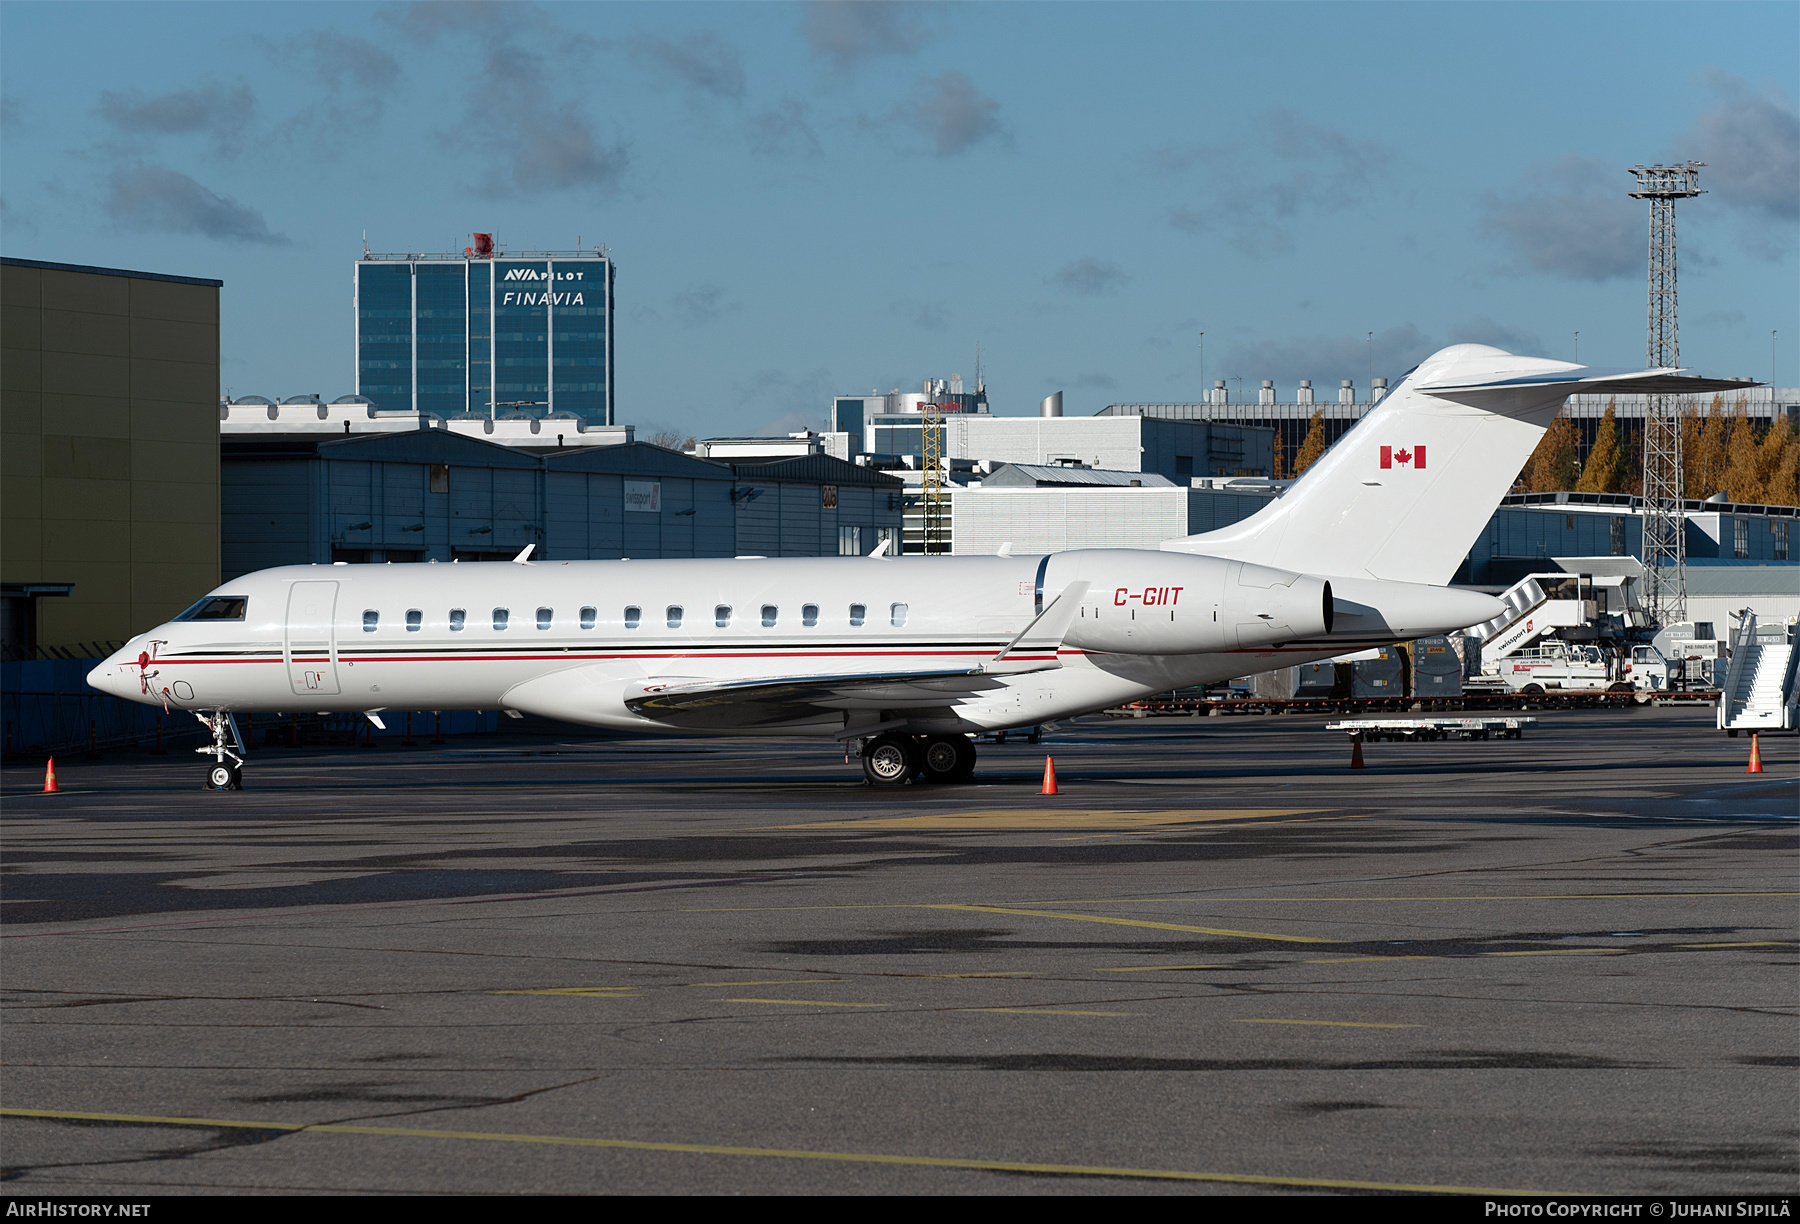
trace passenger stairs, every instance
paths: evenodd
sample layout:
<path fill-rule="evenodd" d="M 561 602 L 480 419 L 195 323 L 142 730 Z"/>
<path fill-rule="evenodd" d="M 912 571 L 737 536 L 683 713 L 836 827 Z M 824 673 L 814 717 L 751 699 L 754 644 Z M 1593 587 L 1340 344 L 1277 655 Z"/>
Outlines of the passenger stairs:
<path fill-rule="evenodd" d="M 1746 611 L 1740 620 L 1740 627 L 1718 708 L 1717 726 L 1728 731 L 1794 730 L 1800 724 L 1796 715 L 1800 694 L 1796 685 L 1795 625 L 1779 623 L 1758 627 L 1754 613 Z"/>
<path fill-rule="evenodd" d="M 1523 578 L 1500 596 L 1507 609 L 1499 616 L 1468 631 L 1480 641 L 1484 666 L 1529 648 L 1557 629 L 1583 626 L 1593 619 L 1596 610 L 1594 601 L 1551 597 L 1537 579 L 1549 575 L 1534 575 Z"/>

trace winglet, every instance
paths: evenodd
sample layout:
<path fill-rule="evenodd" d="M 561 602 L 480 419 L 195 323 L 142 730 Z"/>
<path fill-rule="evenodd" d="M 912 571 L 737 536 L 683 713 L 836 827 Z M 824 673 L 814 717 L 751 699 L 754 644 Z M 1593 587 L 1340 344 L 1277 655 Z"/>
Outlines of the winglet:
<path fill-rule="evenodd" d="M 527 563 L 535 548 L 535 543 L 526 545 L 513 560 L 513 562 L 522 565 Z"/>
<path fill-rule="evenodd" d="M 1014 650 L 1056 650 L 1061 644 L 1079 610 L 1081 600 L 1091 585 L 1085 581 L 1077 581 L 1068 586 L 1031 622 L 1014 637 L 994 658 L 990 663 L 1002 663 Z"/>
<path fill-rule="evenodd" d="M 883 557 L 888 554 L 892 541 L 892 537 L 885 537 L 881 541 L 867 556 L 870 558 Z"/>

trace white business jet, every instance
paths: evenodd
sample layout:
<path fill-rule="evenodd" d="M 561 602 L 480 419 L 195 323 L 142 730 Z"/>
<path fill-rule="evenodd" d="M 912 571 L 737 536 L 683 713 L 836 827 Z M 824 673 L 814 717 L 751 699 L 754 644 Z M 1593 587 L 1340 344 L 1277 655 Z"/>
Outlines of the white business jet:
<path fill-rule="evenodd" d="M 360 711 L 379 724 L 381 710 L 499 709 L 610 729 L 660 733 L 804 735 L 857 743 L 871 783 L 965 780 L 974 770 L 973 734 L 1039 725 L 1170 690 L 1464 628 L 1499 614 L 1498 600 L 1446 584 L 1567 396 L 1578 390 L 1682 393 L 1742 385 L 1676 376 L 1675 370 L 1609 372 L 1461 344 L 1426 359 L 1280 498 L 1235 526 L 1142 549 L 1088 549 L 1030 556 L 564 561 L 438 565 L 289 565 L 233 579 L 170 622 L 134 639 L 88 675 L 92 687 L 138 702 L 193 711 L 212 731 L 208 788 L 239 788 L 243 747 L 236 712 Z"/>

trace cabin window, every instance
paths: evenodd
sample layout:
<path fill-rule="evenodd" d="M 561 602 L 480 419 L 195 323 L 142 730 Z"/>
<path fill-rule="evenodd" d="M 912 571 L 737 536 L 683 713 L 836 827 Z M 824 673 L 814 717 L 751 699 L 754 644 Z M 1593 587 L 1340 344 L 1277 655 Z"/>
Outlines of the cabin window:
<path fill-rule="evenodd" d="M 761 609 L 761 625 L 765 628 L 772 628 L 776 626 L 778 618 L 778 607 L 774 605 L 763 605 Z"/>
<path fill-rule="evenodd" d="M 890 622 L 893 627 L 904 627 L 907 622 L 909 607 L 906 603 L 893 603 L 890 608 Z"/>
<path fill-rule="evenodd" d="M 859 603 L 854 603 L 849 606 L 849 618 L 851 626 L 859 627 L 864 624 L 866 617 L 866 606 Z"/>
<path fill-rule="evenodd" d="M 678 629 L 682 626 L 683 610 L 682 606 L 671 605 L 666 608 L 666 624 L 669 629 Z"/>
<path fill-rule="evenodd" d="M 451 610 L 449 614 L 449 629 L 454 632 L 459 632 L 464 630 L 466 622 L 466 610 L 459 608 Z"/>
<path fill-rule="evenodd" d="M 732 614 L 732 608 L 728 605 L 717 605 L 715 609 L 715 626 L 722 629 L 730 626 Z"/>
<path fill-rule="evenodd" d="M 377 631 L 380 613 L 376 610 L 371 609 L 363 611 L 362 618 L 362 628 L 365 633 L 373 633 Z"/>
<path fill-rule="evenodd" d="M 409 609 L 405 615 L 405 624 L 407 632 L 419 632 L 422 627 L 422 611 L 418 609 Z"/>
<path fill-rule="evenodd" d="M 536 626 L 539 631 L 546 631 L 550 629 L 553 621 L 553 609 L 546 607 L 539 607 L 536 611 Z"/>
<path fill-rule="evenodd" d="M 633 630 L 639 627 L 641 620 L 641 612 L 639 607 L 629 606 L 624 609 L 624 628 Z"/>
<path fill-rule="evenodd" d="M 802 622 L 804 627 L 817 627 L 819 607 L 814 604 L 805 604 L 802 608 Z"/>
<path fill-rule="evenodd" d="M 492 626 L 495 631 L 503 631 L 507 629 L 510 615 L 509 610 L 504 608 L 494 608 L 492 614 Z"/>
<path fill-rule="evenodd" d="M 591 630 L 595 628 L 597 621 L 597 609 L 589 606 L 580 608 L 579 621 L 581 630 Z"/>

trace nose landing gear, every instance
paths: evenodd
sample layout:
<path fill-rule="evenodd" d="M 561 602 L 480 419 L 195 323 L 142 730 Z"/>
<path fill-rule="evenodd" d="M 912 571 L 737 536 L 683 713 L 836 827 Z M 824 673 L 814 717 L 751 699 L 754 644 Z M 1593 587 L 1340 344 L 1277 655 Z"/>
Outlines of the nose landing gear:
<path fill-rule="evenodd" d="M 241 790 L 244 745 L 233 716 L 220 710 L 207 713 L 195 711 L 195 716 L 212 732 L 213 742 L 209 745 L 196 748 L 197 753 L 214 756 L 214 762 L 207 767 L 204 790 Z"/>

